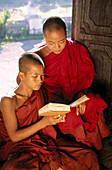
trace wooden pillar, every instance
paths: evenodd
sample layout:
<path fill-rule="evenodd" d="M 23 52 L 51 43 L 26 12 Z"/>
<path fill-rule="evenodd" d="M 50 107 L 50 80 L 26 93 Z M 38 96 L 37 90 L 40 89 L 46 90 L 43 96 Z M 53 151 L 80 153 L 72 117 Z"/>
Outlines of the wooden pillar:
<path fill-rule="evenodd" d="M 81 42 L 86 45 L 86 46 L 89 50 L 95 62 L 96 70 L 96 78 L 99 78 L 100 80 L 104 80 L 107 84 L 110 90 L 109 92 L 110 94 L 111 102 L 112 100 L 112 0 L 73 0 L 73 6 L 72 25 L 72 39 Z"/>

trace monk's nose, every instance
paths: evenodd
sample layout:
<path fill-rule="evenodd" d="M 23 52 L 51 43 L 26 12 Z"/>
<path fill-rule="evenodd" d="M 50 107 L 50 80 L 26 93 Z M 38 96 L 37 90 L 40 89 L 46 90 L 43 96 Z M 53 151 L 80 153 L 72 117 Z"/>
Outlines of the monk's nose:
<path fill-rule="evenodd" d="M 59 43 L 56 43 L 55 46 L 56 49 L 59 49 L 60 47 Z"/>

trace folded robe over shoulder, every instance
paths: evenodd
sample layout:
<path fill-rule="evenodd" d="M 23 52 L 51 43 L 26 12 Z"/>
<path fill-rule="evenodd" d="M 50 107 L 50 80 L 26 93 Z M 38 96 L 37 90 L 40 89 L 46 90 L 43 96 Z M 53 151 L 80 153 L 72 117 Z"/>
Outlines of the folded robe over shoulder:
<path fill-rule="evenodd" d="M 72 101 L 74 94 L 78 93 L 81 90 L 88 88 L 92 83 L 95 73 L 94 66 L 92 62 L 89 54 L 87 49 L 85 47 L 78 43 L 74 41 L 69 41 L 67 40 L 66 46 L 60 54 L 56 54 L 52 52 L 52 53 L 47 56 L 48 57 L 44 58 L 45 68 L 45 73 L 44 86 L 48 91 L 48 92 L 49 101 L 55 101 L 53 102 L 60 100 L 60 102 L 65 103 L 69 103 Z"/>
<path fill-rule="evenodd" d="M 94 66 L 88 51 L 84 46 L 74 41 L 69 41 L 67 40 L 66 46 L 60 54 L 51 53 L 44 59 L 45 67 L 45 72 L 44 87 L 47 89 L 49 101 L 51 102 L 64 103 L 70 104 L 72 102 L 74 95 L 78 93 L 78 92 L 91 86 L 95 73 Z M 81 116 L 76 116 L 75 108 L 72 108 L 71 113 L 67 114 L 66 121 L 65 123 L 59 123 L 59 128 L 65 133 L 72 133 L 76 138 L 76 140 L 86 144 L 91 147 L 93 147 L 93 145 L 96 149 L 100 149 L 102 148 L 102 144 L 101 139 L 104 137 L 108 136 L 110 132 L 105 124 L 105 121 L 103 115 L 103 111 L 107 106 L 107 104 L 99 97 L 101 96 L 89 94 L 90 100 L 86 102 L 86 111 L 83 117 L 83 120 Z"/>
<path fill-rule="evenodd" d="M 3 119 L 2 113 L 0 113 L 0 137 L 1 135 L 0 142 L 0 162 L 4 160 L 4 166 L 3 164 L 2 170 L 7 169 L 7 170 L 26 169 L 35 169 L 40 170 L 42 166 L 46 163 L 50 163 L 49 164 L 50 169 L 55 170 L 56 170 L 60 167 L 61 167 L 65 170 L 71 169 L 72 170 L 76 169 L 77 170 L 90 169 L 90 168 L 98 170 L 99 168 L 97 157 L 94 151 L 91 150 L 84 146 L 71 141 L 71 142 L 66 140 L 63 138 L 56 139 L 56 132 L 53 126 L 48 126 L 44 128 L 28 138 L 21 141 L 15 143 L 11 141 L 6 131 Z M 41 90 L 39 91 L 34 91 L 32 95 L 29 99 L 29 100 L 25 102 L 23 106 L 22 106 L 16 110 L 16 114 L 18 122 L 18 129 L 21 129 L 29 126 L 35 123 L 40 120 L 38 113 L 39 108 L 43 106 L 44 104 L 44 100 L 43 95 Z"/>

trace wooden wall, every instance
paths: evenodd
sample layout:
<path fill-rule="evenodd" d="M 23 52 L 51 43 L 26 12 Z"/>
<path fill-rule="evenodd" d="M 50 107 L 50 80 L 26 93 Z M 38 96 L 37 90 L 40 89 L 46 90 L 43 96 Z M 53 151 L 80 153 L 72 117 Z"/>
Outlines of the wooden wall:
<path fill-rule="evenodd" d="M 109 87 L 109 93 L 111 100 L 112 98 L 112 0 L 73 0 L 73 6 L 72 25 L 72 39 L 81 42 L 86 45 L 86 46 L 89 50 L 95 62 L 96 70 L 96 79 L 100 79 L 102 81 L 106 83 L 107 87 Z"/>

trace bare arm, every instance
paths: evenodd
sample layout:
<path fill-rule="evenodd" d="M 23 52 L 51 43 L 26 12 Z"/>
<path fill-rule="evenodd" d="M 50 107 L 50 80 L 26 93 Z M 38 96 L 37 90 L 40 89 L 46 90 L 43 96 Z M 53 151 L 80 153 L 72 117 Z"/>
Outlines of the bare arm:
<path fill-rule="evenodd" d="M 15 103 L 13 99 L 11 98 L 6 97 L 2 99 L 1 104 L 1 110 L 3 114 L 4 121 L 8 134 L 10 138 L 13 142 L 17 142 L 22 140 L 28 137 L 29 137 L 41 129 L 49 125 L 53 125 L 60 122 L 64 122 L 66 120 L 62 117 L 64 116 L 56 117 L 44 117 L 38 122 L 28 127 L 23 129 L 19 129 L 16 115 L 15 110 Z"/>

